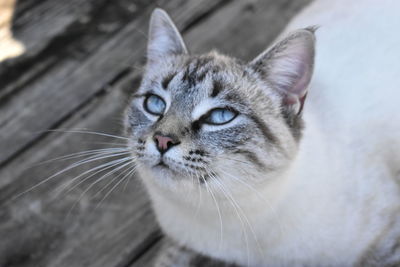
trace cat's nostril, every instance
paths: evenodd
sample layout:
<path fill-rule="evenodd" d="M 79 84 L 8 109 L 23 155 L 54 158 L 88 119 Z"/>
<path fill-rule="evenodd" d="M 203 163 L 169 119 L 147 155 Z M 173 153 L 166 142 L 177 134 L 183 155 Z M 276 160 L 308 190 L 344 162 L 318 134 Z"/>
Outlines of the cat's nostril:
<path fill-rule="evenodd" d="M 175 141 L 171 137 L 157 134 L 155 135 L 154 136 L 154 140 L 156 144 L 157 149 L 162 153 L 166 152 L 169 149 L 173 146 L 177 145 L 181 142 Z"/>

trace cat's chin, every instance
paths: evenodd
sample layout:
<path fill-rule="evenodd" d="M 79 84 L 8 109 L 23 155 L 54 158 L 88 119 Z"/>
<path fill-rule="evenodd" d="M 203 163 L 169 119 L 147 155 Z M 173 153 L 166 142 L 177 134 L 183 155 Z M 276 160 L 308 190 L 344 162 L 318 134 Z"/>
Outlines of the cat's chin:
<path fill-rule="evenodd" d="M 151 170 L 156 173 L 155 174 L 163 176 L 176 175 L 178 174 L 175 170 L 171 169 L 171 167 L 166 164 L 162 162 L 163 163 L 159 163 L 151 167 Z"/>
<path fill-rule="evenodd" d="M 174 168 L 163 162 L 151 166 L 150 168 L 149 168 L 153 175 L 157 180 L 162 180 L 163 182 L 166 180 L 181 180 L 183 175 L 182 174 L 182 173 L 174 169 Z"/>

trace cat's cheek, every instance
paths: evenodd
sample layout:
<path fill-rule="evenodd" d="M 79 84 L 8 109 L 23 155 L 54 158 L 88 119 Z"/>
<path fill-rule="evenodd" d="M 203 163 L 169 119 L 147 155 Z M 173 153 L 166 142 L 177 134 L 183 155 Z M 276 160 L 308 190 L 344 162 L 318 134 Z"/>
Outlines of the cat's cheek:
<path fill-rule="evenodd" d="M 158 164 L 160 160 L 160 155 L 153 143 L 149 142 L 146 142 L 141 145 L 140 144 L 136 147 L 132 149 L 135 149 L 134 153 L 137 155 L 136 158 L 137 164 L 147 168 L 150 168 Z"/>

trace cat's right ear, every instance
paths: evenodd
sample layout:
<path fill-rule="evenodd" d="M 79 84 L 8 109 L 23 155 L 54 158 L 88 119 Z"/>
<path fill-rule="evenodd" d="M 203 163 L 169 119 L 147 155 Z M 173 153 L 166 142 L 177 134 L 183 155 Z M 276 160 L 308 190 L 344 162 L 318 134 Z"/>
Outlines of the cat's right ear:
<path fill-rule="evenodd" d="M 301 29 L 294 32 L 287 37 L 268 49 L 253 60 L 250 65 L 260 76 L 264 80 L 281 94 L 283 102 L 283 107 L 288 110 L 293 111 L 298 115 L 302 110 L 308 87 L 313 72 L 315 43 L 315 38 L 314 33 L 316 29 L 314 26 L 309 28 Z"/>
<path fill-rule="evenodd" d="M 188 54 L 186 47 L 180 34 L 176 27 L 166 12 L 160 8 L 156 8 L 151 15 L 149 31 L 148 39 L 147 52 L 147 59 L 149 64 L 156 63 L 160 61 L 169 56 L 175 55 Z"/>

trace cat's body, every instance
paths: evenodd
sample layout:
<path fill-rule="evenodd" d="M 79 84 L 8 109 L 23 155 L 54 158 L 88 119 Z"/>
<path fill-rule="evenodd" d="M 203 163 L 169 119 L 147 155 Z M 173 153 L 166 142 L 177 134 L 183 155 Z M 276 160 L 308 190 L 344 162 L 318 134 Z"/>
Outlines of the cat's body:
<path fill-rule="evenodd" d="M 254 138 L 250 151 L 235 152 L 236 158 L 217 152 L 212 164 L 225 164 L 204 180 L 193 184 L 193 177 L 199 178 L 189 170 L 176 178 L 167 173 L 165 178 L 159 176 L 166 172 L 145 167 L 140 167 L 140 174 L 150 195 L 157 218 L 164 232 L 180 245 L 218 259 L 243 265 L 259 266 L 393 266 L 400 263 L 400 114 L 398 108 L 400 97 L 400 43 L 398 9 L 395 1 L 357 1 L 352 2 L 338 1 L 317 1 L 301 13 L 289 26 L 290 30 L 318 24 L 315 71 L 302 112 L 299 107 L 304 100 L 305 89 L 296 95 L 299 100 L 289 109 L 286 117 L 277 119 L 275 101 L 279 94 L 267 92 L 268 116 L 259 115 L 269 128 L 269 142 Z M 171 115 L 174 119 L 161 124 L 150 129 L 133 129 L 131 134 L 144 135 L 145 141 L 133 142 L 132 147 L 151 151 L 146 163 L 155 158 L 151 134 L 167 129 L 174 132 L 186 128 L 176 109 Z M 145 90 L 148 84 L 145 80 L 156 80 L 157 71 L 169 73 L 168 66 L 174 69 L 174 73 L 183 82 L 187 62 L 208 62 L 192 58 L 172 63 L 168 60 L 155 70 L 149 66 L 140 90 Z M 235 62 L 211 53 L 213 63 L 209 68 L 226 64 L 227 74 L 224 81 L 235 81 L 228 74 L 238 72 L 243 67 L 228 67 Z M 275 54 L 291 46 L 291 42 L 300 36 L 308 48 L 311 43 L 310 34 L 304 31 L 289 37 Z M 296 43 L 293 52 L 299 59 L 312 58 L 312 52 L 297 53 Z M 208 158 L 193 148 L 187 155 L 198 154 L 203 167 Z M 249 78 L 243 77 L 243 87 L 257 75 L 249 70 Z M 252 96 L 250 90 L 242 92 L 249 99 L 264 99 L 258 95 Z M 175 144 L 183 149 L 192 146 L 181 140 Z M 304 130 L 296 119 L 299 113 L 304 121 Z M 265 126 L 258 127 L 254 128 L 267 136 Z M 141 119 L 130 114 L 130 123 Z M 311 75 L 312 61 L 309 68 L 302 74 Z M 174 76 L 170 86 L 179 87 Z M 258 148 L 268 150 L 263 157 Z M 273 73 L 275 65 L 270 65 L 267 70 Z M 287 120 L 288 127 L 280 126 L 283 120 Z M 266 59 L 275 62 L 274 53 Z M 171 150 L 172 155 L 178 157 L 178 152 Z M 287 62 L 279 67 L 287 68 Z M 374 17 L 378 11 L 381 17 Z M 155 141 L 159 146 L 161 138 Z M 274 82 L 267 79 L 269 85 Z"/>

